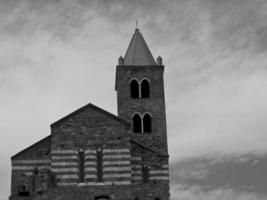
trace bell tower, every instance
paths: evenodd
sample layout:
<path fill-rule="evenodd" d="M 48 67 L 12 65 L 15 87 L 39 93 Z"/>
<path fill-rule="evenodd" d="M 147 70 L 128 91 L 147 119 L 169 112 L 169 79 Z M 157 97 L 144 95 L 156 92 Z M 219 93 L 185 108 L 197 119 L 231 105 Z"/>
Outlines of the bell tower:
<path fill-rule="evenodd" d="M 167 145 L 166 116 L 165 109 L 164 80 L 163 76 L 164 72 L 164 66 L 162 63 L 162 58 L 158 57 L 156 62 L 154 59 L 139 29 L 135 29 L 135 31 L 128 48 L 124 57 L 119 58 L 116 70 L 116 84 L 115 88 L 117 92 L 118 114 L 119 117 L 131 123 L 132 131 L 132 139 L 152 149 L 160 151 L 161 153 L 168 154 Z"/>

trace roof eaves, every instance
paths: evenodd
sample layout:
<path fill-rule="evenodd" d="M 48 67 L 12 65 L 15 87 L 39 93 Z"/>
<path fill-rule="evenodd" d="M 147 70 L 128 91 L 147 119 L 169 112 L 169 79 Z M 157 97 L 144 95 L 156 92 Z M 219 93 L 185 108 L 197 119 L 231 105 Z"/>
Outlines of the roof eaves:
<path fill-rule="evenodd" d="M 52 127 L 54 127 L 62 122 L 67 119 L 78 114 L 79 113 L 88 108 L 91 108 L 97 111 L 102 113 L 107 116 L 114 119 L 115 120 L 123 124 L 128 127 L 131 125 L 126 121 L 116 116 L 111 113 L 100 108 L 90 103 L 83 106 L 80 108 L 69 114 L 58 120 L 50 125 Z"/>
<path fill-rule="evenodd" d="M 17 153 L 11 157 L 11 160 L 15 159 L 15 157 L 16 157 L 28 150 L 38 145 L 46 140 L 51 138 L 51 135 L 48 136 L 42 139 L 28 147 Z"/>

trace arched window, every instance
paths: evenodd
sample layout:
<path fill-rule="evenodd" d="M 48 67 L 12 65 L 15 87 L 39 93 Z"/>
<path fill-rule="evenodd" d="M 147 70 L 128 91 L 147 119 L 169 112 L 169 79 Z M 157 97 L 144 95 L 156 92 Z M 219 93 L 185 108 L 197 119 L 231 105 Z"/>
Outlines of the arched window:
<path fill-rule="evenodd" d="M 149 133 L 152 132 L 152 129 L 151 124 L 152 126 L 151 120 L 151 116 L 147 113 L 146 113 L 143 118 L 143 129 L 145 133 Z"/>
<path fill-rule="evenodd" d="M 102 164 L 103 154 L 102 149 L 98 149 L 97 152 L 97 156 L 96 154 L 97 158 L 97 178 L 98 182 L 103 182 L 103 162 Z"/>
<path fill-rule="evenodd" d="M 139 98 L 139 82 L 138 84 L 137 79 L 136 81 L 135 79 L 130 82 L 131 97 L 134 98 Z"/>
<path fill-rule="evenodd" d="M 141 118 L 139 114 L 134 114 L 133 119 L 133 132 L 136 133 L 141 133 L 142 131 L 142 122 Z"/>
<path fill-rule="evenodd" d="M 149 98 L 150 96 L 150 84 L 148 80 L 144 79 L 141 83 L 141 97 L 144 98 Z"/>
<path fill-rule="evenodd" d="M 79 159 L 79 180 L 80 182 L 84 182 L 84 169 L 85 171 L 84 167 L 85 161 L 84 162 L 85 156 L 84 151 L 82 150 L 80 150 L 78 155 Z"/>

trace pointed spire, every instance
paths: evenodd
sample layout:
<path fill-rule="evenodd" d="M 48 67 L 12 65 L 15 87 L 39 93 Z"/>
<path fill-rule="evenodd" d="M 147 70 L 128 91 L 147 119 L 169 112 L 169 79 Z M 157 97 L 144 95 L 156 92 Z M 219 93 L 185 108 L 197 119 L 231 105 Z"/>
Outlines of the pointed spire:
<path fill-rule="evenodd" d="M 124 65 L 133 66 L 147 66 L 156 65 L 156 63 L 145 41 L 141 33 L 137 27 L 133 36 L 130 43 L 126 53 L 124 57 Z"/>

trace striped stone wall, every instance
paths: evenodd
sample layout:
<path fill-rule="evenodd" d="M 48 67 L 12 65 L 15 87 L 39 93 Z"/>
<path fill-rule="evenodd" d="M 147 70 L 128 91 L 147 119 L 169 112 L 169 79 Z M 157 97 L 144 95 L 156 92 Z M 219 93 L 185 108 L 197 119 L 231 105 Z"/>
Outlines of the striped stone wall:
<path fill-rule="evenodd" d="M 168 164 L 160 164 L 160 163 L 156 165 L 148 165 L 148 172 L 149 170 L 148 178 L 151 182 L 153 180 L 160 181 L 168 181 L 169 179 L 169 169 Z M 133 183 L 139 183 L 143 182 L 142 167 L 143 169 L 142 158 L 140 157 L 136 156 L 131 158 L 131 163 L 132 163 L 131 167 L 131 171 L 132 177 L 131 179 Z"/>
<path fill-rule="evenodd" d="M 109 185 L 127 185 L 131 184 L 131 157 L 129 148 L 102 148 L 103 155 L 102 159 L 103 181 L 98 182 L 97 177 L 97 170 L 96 149 L 88 149 L 84 151 L 85 155 L 84 170 L 84 181 L 82 182 L 79 181 L 79 163 L 78 150 L 53 150 L 51 156 L 51 169 L 56 175 L 57 180 L 59 186 L 71 186 L 75 185 L 80 186 L 86 186 Z"/>
<path fill-rule="evenodd" d="M 45 159 L 31 160 L 26 159 L 22 160 L 12 160 L 12 172 L 17 173 L 21 173 L 19 174 L 28 176 L 32 175 L 35 168 L 38 168 L 39 170 L 46 169 L 50 170 L 51 168 L 50 163 L 51 165 L 51 160 Z"/>

